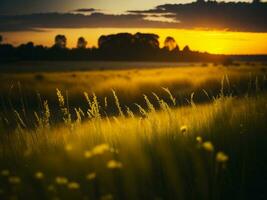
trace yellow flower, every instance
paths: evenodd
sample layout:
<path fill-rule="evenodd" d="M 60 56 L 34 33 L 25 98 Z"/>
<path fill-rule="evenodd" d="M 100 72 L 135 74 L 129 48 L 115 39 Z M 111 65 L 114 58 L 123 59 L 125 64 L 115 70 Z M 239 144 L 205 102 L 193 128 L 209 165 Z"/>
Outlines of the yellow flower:
<path fill-rule="evenodd" d="M 225 153 L 220 151 L 220 153 L 219 151 L 216 155 L 216 161 L 220 163 L 224 163 L 228 161 L 229 160 L 229 156 L 225 154 Z"/>
<path fill-rule="evenodd" d="M 187 126 L 185 125 L 181 126 L 180 129 L 181 133 L 183 133 L 187 132 Z"/>
<path fill-rule="evenodd" d="M 90 174 L 86 175 L 86 179 L 88 180 L 92 180 L 96 178 L 96 173 L 88 173 Z"/>
<path fill-rule="evenodd" d="M 9 176 L 10 175 L 10 171 L 6 169 L 5 169 L 1 171 L 1 175 L 4 176 Z"/>
<path fill-rule="evenodd" d="M 68 179 L 65 177 L 56 177 L 55 180 L 56 183 L 60 185 L 64 185 L 68 183 Z"/>
<path fill-rule="evenodd" d="M 214 150 L 214 146 L 213 145 L 210 141 L 207 141 L 202 144 L 202 145 L 205 150 L 208 151 L 212 152 Z"/>
<path fill-rule="evenodd" d="M 87 151 L 84 152 L 84 157 L 87 158 L 91 158 L 92 156 L 92 152 L 87 150 Z"/>
<path fill-rule="evenodd" d="M 68 188 L 71 189 L 79 189 L 80 187 L 79 183 L 75 182 L 71 182 L 68 184 Z"/>
<path fill-rule="evenodd" d="M 109 145 L 107 144 L 101 144 L 96 146 L 92 149 L 92 153 L 95 155 L 99 155 L 104 153 L 104 152 L 109 150 Z"/>
<path fill-rule="evenodd" d="M 40 172 L 36 172 L 35 174 L 35 178 L 38 179 L 43 179 L 44 178 L 44 174 L 43 173 L 39 171 Z"/>
<path fill-rule="evenodd" d="M 203 140 L 202 141 L 202 137 L 198 136 L 197 138 L 196 136 L 196 141 L 200 144 L 201 144 Z"/>
<path fill-rule="evenodd" d="M 107 168 L 114 169 L 122 168 L 122 163 L 118 161 L 114 160 L 110 160 L 109 162 L 108 160 L 107 167 Z"/>
<path fill-rule="evenodd" d="M 11 184 L 19 184 L 21 181 L 20 177 L 16 176 L 10 176 L 12 177 L 8 177 L 10 178 L 8 179 Z"/>

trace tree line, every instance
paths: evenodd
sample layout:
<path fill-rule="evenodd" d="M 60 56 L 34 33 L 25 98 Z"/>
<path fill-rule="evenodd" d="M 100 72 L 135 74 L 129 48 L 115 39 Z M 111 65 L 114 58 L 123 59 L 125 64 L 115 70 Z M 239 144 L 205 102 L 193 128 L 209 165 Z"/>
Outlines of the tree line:
<path fill-rule="evenodd" d="M 12 45 L 3 43 L 3 37 L 0 35 L 0 60 L 3 61 L 32 60 L 86 60 L 121 61 L 217 61 L 221 60 L 223 56 L 214 55 L 190 50 L 189 46 L 186 46 L 182 49 L 180 49 L 174 38 L 169 36 L 165 39 L 163 47 L 161 49 L 159 42 L 159 35 L 148 33 L 138 33 L 134 34 L 122 33 L 107 35 L 102 35 L 98 40 L 98 48 L 94 47 L 90 48 L 87 47 L 88 43 L 84 37 L 78 38 L 76 48 L 67 48 L 67 39 L 65 35 L 55 35 L 54 44 L 52 47 L 46 47 L 42 45 L 34 45 L 33 41 L 15 47 Z"/>

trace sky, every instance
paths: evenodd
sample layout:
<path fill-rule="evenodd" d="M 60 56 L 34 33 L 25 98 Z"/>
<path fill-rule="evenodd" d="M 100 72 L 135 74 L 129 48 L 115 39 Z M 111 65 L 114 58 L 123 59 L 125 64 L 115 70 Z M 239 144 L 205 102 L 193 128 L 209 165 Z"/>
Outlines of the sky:
<path fill-rule="evenodd" d="M 78 36 L 84 36 L 88 41 L 89 46 L 97 46 L 98 37 L 112 33 L 125 32 L 135 33 L 136 32 L 152 32 L 159 35 L 161 44 L 163 44 L 165 37 L 170 36 L 174 37 L 181 49 L 184 45 L 188 45 L 194 50 L 225 54 L 262 54 L 267 53 L 267 48 L 265 44 L 267 40 L 267 3 L 258 5 L 248 4 L 212 3 L 203 5 L 195 3 L 193 5 L 190 0 L 0 0 L 0 33 L 4 38 L 4 42 L 10 43 L 16 45 L 30 41 L 47 46 L 53 45 L 55 34 L 65 34 L 68 39 L 68 47 L 75 47 Z"/>
<path fill-rule="evenodd" d="M 121 13 L 128 10 L 141 10 L 150 9 L 158 5 L 169 3 L 186 3 L 193 2 L 190 0 L 0 0 L 0 14 L 25 14 L 43 12 L 65 12 L 81 8 L 91 8 L 100 9 L 106 12 L 115 13 Z M 249 0 L 241 0 L 245 2 L 249 2 Z M 227 3 L 230 0 L 226 0 Z M 238 0 L 234 0 L 237 2 Z"/>

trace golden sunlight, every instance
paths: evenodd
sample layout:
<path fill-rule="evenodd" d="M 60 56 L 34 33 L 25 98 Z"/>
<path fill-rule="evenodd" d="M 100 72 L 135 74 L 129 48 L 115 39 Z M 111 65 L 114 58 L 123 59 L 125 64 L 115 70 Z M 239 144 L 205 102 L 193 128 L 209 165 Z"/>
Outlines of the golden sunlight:
<path fill-rule="evenodd" d="M 45 29 L 40 32 L 12 32 L 3 34 L 7 42 L 16 45 L 30 41 L 34 42 L 36 44 L 42 44 L 48 46 L 53 46 L 55 34 L 65 34 L 67 38 L 67 46 L 71 48 L 76 46 L 78 37 L 82 36 L 86 38 L 90 47 L 97 46 L 97 40 L 101 35 L 114 34 L 120 32 L 127 32 L 131 33 L 142 32 L 157 33 L 160 37 L 160 42 L 162 46 L 167 35 L 174 37 L 181 50 L 185 45 L 189 45 L 192 50 L 220 54 L 263 54 L 267 53 L 267 45 L 261 41 L 267 41 L 267 33 L 236 32 L 211 30 L 202 30 L 194 29 L 196 30 L 173 29 L 156 29 L 144 28 L 146 29 L 130 28 L 121 29 L 115 28 L 106 28 L 92 29 L 86 28 L 80 29 Z"/>

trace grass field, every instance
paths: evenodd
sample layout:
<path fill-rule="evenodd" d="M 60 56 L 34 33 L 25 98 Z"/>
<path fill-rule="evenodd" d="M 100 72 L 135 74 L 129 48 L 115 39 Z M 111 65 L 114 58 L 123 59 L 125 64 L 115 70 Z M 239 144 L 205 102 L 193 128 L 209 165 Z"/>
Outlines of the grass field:
<path fill-rule="evenodd" d="M 260 87 L 266 87 L 266 81 L 267 67 L 261 64 L 247 65 L 242 63 L 237 66 L 228 67 L 206 63 L 192 63 L 186 64 L 164 63 L 160 64 L 150 63 L 86 63 L 82 62 L 77 64 L 73 63 L 68 64 L 64 63 L 49 63 L 39 68 L 40 63 L 32 64 L 25 64 L 20 67 L 15 65 L 10 67 L 10 71 L 3 70 L 0 76 L 1 86 L 0 84 L 1 107 L 9 108 L 10 105 L 2 105 L 10 99 L 13 107 L 14 106 L 18 109 L 22 98 L 27 102 L 31 102 L 31 106 L 28 106 L 27 110 L 33 108 L 39 97 L 35 94 L 40 93 L 42 98 L 47 100 L 52 104 L 56 104 L 57 100 L 56 91 L 56 87 L 68 96 L 69 104 L 76 107 L 84 105 L 84 92 L 86 92 L 91 96 L 94 92 L 102 102 L 107 97 L 110 103 L 113 99 L 111 89 L 116 91 L 121 103 L 129 106 L 133 103 L 143 104 L 143 94 L 146 94 L 155 103 L 152 93 L 153 91 L 164 98 L 166 95 L 162 87 L 168 88 L 177 98 L 177 104 L 181 105 L 186 103 L 192 92 L 195 92 L 195 102 L 203 102 L 208 100 L 206 95 L 203 91 L 204 88 L 210 96 L 216 96 L 220 90 L 222 78 L 225 77 L 225 82 L 226 92 L 236 95 L 241 95 L 256 88 L 251 84 L 257 79 Z M 37 105 L 34 109 L 39 109 Z M 151 67 L 155 64 L 155 68 Z M 165 98 L 166 102 L 169 99 Z"/>
<path fill-rule="evenodd" d="M 0 199 L 175 199 L 266 199 L 267 171 L 267 127 L 266 68 L 262 66 L 239 66 L 231 67 L 198 65 L 194 66 L 113 70 L 71 71 L 50 72 L 46 71 L 0 74 L 2 99 L 0 132 Z M 16 85 L 19 80 L 21 88 L 14 87 L 10 90 L 10 84 Z M 37 99 L 36 91 L 40 92 L 42 98 Z"/>

